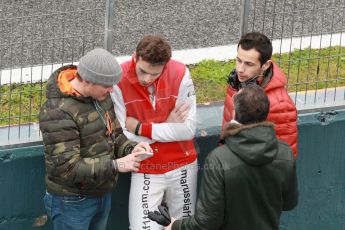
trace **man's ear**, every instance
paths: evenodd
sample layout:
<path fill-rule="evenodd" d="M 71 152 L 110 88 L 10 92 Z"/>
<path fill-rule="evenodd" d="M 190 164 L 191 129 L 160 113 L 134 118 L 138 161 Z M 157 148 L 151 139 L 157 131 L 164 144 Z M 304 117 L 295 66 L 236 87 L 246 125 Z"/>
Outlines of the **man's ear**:
<path fill-rule="evenodd" d="M 272 62 L 272 60 L 269 60 L 265 62 L 261 67 L 262 73 L 263 73 L 271 66 Z"/>
<path fill-rule="evenodd" d="M 135 64 L 137 62 L 136 58 L 137 60 L 136 53 L 134 50 L 133 55 L 133 59 Z"/>

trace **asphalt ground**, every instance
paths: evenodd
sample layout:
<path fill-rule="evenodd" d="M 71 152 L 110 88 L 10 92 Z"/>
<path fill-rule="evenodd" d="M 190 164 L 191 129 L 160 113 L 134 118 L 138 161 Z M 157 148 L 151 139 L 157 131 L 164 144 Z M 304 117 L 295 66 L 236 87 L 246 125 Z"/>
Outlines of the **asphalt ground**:
<path fill-rule="evenodd" d="M 28 0 L 19 1 L 4 0 L 0 1 L 0 69 L 8 69 L 32 66 L 43 64 L 62 63 L 76 61 L 87 51 L 95 47 L 103 46 L 105 23 L 106 0 L 46 0 L 42 1 Z M 240 34 L 240 8 L 241 0 L 192 0 L 188 1 L 176 0 L 161 0 L 115 1 L 114 12 L 113 42 L 112 51 L 115 56 L 130 55 L 133 51 L 137 43 L 144 34 L 159 34 L 165 36 L 170 42 L 174 50 L 192 49 L 227 45 L 236 43 Z M 344 0 L 251 0 L 248 22 L 248 30 L 254 30 L 264 32 L 272 39 L 291 38 L 302 36 L 314 36 L 345 31 L 345 19 Z"/>

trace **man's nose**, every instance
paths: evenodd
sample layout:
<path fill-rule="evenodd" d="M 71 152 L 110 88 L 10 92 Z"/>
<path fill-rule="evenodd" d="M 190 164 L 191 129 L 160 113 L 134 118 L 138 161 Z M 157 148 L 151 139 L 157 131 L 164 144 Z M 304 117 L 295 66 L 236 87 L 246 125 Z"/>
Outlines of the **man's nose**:
<path fill-rule="evenodd" d="M 237 66 L 237 72 L 244 72 L 244 67 L 243 63 L 239 64 Z"/>
<path fill-rule="evenodd" d="M 142 80 L 146 83 L 150 83 L 151 81 L 151 74 L 144 74 L 143 79 Z"/>

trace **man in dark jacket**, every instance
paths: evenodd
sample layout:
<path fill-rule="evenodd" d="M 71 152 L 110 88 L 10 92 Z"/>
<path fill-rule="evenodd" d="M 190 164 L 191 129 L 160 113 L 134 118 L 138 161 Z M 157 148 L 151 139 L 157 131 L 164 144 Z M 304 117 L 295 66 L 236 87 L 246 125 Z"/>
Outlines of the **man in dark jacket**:
<path fill-rule="evenodd" d="M 46 175 L 45 179 L 47 192 L 44 198 L 45 207 L 49 216 L 53 220 L 54 229 L 62 230 L 67 229 L 89 229 L 98 230 L 105 229 L 111 205 L 111 191 L 116 183 L 119 172 L 127 172 L 138 171 L 140 164 L 140 155 L 148 151 L 152 151 L 149 145 L 143 142 L 136 145 L 126 138 L 115 115 L 113 104 L 109 94 L 121 77 L 121 68 L 114 57 L 104 49 L 96 48 L 88 53 L 80 59 L 78 66 L 70 65 L 62 67 L 55 71 L 48 80 L 46 93 L 47 99 L 40 111 L 39 119 L 45 150 Z"/>
<path fill-rule="evenodd" d="M 218 229 L 250 230 L 255 229 L 263 230 L 278 229 L 279 221 L 282 211 L 293 209 L 297 205 L 298 195 L 297 181 L 294 156 L 290 146 L 282 141 L 277 140 L 274 129 L 273 124 L 265 121 L 269 110 L 269 101 L 263 89 L 258 86 L 247 86 L 233 97 L 234 103 L 235 119 L 226 125 L 222 135 L 225 141 L 224 145 L 217 148 L 209 154 L 205 162 L 203 178 L 194 216 L 187 219 L 173 221 L 166 229 L 183 229 L 194 230 L 203 229 L 207 230 Z"/>

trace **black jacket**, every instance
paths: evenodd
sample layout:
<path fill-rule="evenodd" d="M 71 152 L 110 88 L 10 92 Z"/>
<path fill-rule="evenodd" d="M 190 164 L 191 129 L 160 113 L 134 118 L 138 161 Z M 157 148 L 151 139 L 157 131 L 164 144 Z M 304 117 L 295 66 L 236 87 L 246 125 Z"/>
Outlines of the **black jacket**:
<path fill-rule="evenodd" d="M 244 126 L 246 125 L 231 124 L 225 131 L 225 145 L 219 147 L 210 153 L 205 162 L 203 178 L 194 216 L 188 219 L 179 220 L 174 223 L 172 229 L 188 229 L 192 230 L 203 229 L 207 230 L 216 229 L 230 229 L 247 230 L 257 229 L 261 230 L 278 229 L 280 216 L 282 211 L 293 209 L 297 204 L 298 196 L 297 179 L 296 175 L 295 162 L 292 151 L 286 143 L 277 140 L 275 134 L 272 123 L 265 123 Z"/>

